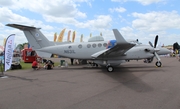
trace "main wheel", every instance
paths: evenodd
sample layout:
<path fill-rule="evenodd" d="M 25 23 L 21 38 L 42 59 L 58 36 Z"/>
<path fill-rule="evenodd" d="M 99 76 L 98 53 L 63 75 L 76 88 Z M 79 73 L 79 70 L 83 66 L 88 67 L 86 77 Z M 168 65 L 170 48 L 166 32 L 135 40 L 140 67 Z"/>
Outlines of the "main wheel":
<path fill-rule="evenodd" d="M 109 72 L 113 72 L 114 68 L 111 66 L 107 66 L 107 71 Z"/>
<path fill-rule="evenodd" d="M 156 64 L 157 67 L 161 67 L 162 65 L 163 64 L 159 61 L 157 61 Z"/>

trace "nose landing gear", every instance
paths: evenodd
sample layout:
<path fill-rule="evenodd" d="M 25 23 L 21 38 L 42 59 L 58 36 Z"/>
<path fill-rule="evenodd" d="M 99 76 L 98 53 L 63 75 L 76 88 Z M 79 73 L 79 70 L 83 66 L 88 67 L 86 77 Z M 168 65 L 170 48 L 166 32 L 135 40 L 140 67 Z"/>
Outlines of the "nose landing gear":
<path fill-rule="evenodd" d="M 159 61 L 157 61 L 155 65 L 158 67 L 161 67 L 162 65 L 163 64 Z"/>

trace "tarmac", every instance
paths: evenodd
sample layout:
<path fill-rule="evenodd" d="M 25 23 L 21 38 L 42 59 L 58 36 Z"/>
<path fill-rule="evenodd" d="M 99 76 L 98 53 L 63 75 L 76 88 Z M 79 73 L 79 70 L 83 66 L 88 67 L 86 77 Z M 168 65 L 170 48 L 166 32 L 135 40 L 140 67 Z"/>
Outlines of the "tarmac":
<path fill-rule="evenodd" d="M 106 68 L 97 67 L 97 68 L 86 65 L 71 65 L 67 67 L 56 67 L 51 70 L 44 70 L 46 69 L 36 70 L 31 69 L 27 70 L 16 70 L 5 72 L 6 78 L 0 78 L 0 109 L 180 109 L 180 63 L 176 58 L 162 57 L 161 60 L 163 66 L 160 68 L 155 67 L 156 58 L 152 63 L 145 63 L 141 60 L 137 61 L 131 61 L 123 64 L 118 67 L 111 73 L 107 72 Z"/>

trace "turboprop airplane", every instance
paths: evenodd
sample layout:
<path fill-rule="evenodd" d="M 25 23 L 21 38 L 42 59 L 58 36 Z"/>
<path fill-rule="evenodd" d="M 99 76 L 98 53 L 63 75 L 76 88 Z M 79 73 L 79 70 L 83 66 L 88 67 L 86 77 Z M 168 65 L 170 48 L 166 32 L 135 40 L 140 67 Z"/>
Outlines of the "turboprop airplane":
<path fill-rule="evenodd" d="M 107 71 L 111 72 L 113 71 L 115 66 L 119 66 L 119 65 L 127 60 L 137 60 L 150 58 L 155 57 L 157 58 L 156 66 L 161 68 L 162 64 L 159 55 L 163 54 L 167 54 L 171 51 L 165 48 L 156 48 L 157 43 L 158 39 L 158 36 L 156 36 L 154 44 L 154 46 L 140 44 L 136 44 L 131 42 L 127 42 L 120 33 L 117 29 L 113 29 L 113 32 L 115 36 L 116 40 L 104 41 L 89 42 L 75 43 L 65 42 L 59 43 L 55 43 L 50 41 L 42 34 L 40 30 L 42 28 L 31 27 L 33 26 L 27 26 L 16 24 L 8 24 L 5 26 L 8 26 L 19 29 L 23 31 L 28 41 L 32 47 L 32 49 L 36 51 L 39 56 L 45 57 L 49 57 L 52 55 L 50 54 L 55 54 L 59 55 L 63 57 L 72 58 L 76 59 L 91 60 L 95 63 L 100 65 L 101 66 L 106 66 L 107 70 Z"/>

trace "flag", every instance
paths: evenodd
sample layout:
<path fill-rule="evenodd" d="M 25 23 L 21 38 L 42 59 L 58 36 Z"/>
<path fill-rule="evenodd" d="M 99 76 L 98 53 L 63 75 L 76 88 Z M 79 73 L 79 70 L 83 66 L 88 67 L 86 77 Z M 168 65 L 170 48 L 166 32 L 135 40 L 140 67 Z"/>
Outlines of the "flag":
<path fill-rule="evenodd" d="M 3 46 L 5 46 L 6 38 L 4 38 L 3 42 Z"/>
<path fill-rule="evenodd" d="M 5 48 L 4 55 L 4 71 L 8 71 L 6 70 L 10 69 L 12 62 L 13 54 L 14 44 L 14 40 L 15 34 L 10 35 L 6 40 L 5 46 L 4 50 Z"/>
<path fill-rule="evenodd" d="M 76 34 L 75 30 L 74 32 L 73 30 L 72 42 L 74 42 Z"/>
<path fill-rule="evenodd" d="M 66 29 L 65 27 L 60 33 L 58 38 L 58 42 L 62 42 L 63 41 L 64 33 Z"/>
<path fill-rule="evenodd" d="M 70 42 L 70 38 L 71 30 L 69 30 L 68 34 L 67 41 Z"/>

